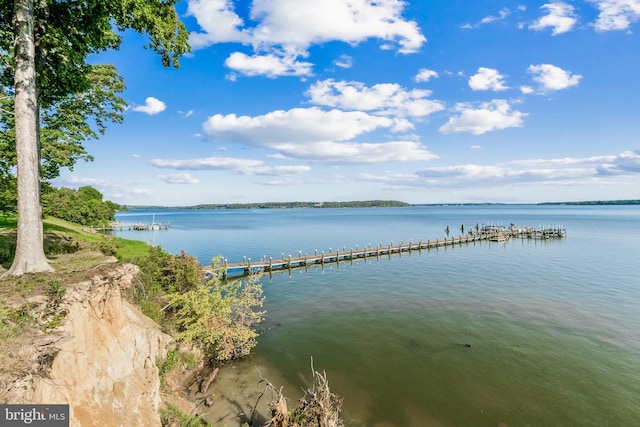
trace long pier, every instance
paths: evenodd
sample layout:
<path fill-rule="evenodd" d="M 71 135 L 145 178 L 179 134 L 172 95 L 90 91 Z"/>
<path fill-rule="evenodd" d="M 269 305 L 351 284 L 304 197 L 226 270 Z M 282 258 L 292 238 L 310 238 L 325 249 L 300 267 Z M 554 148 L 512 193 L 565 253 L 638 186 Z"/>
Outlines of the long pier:
<path fill-rule="evenodd" d="M 253 273 L 268 272 L 306 267 L 313 265 L 322 265 L 359 259 L 376 258 L 383 256 L 388 256 L 427 249 L 466 244 L 482 241 L 505 242 L 511 238 L 542 239 L 542 240 L 562 238 L 566 237 L 566 229 L 557 227 L 549 228 L 535 228 L 531 227 L 506 229 L 495 227 L 485 227 L 482 232 L 466 234 L 455 237 L 431 240 L 393 244 L 372 246 L 340 251 L 318 252 L 303 255 L 299 253 L 297 257 L 285 257 L 283 253 L 280 258 L 275 259 L 271 256 L 267 261 L 266 257 L 256 262 L 245 257 L 242 263 L 229 263 L 225 259 L 221 266 L 224 277 L 236 276 L 242 276 Z"/>

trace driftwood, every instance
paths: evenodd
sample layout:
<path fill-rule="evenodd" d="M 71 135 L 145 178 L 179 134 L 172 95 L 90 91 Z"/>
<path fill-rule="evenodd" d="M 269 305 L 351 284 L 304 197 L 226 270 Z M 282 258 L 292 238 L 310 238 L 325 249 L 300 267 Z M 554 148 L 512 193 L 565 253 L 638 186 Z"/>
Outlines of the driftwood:
<path fill-rule="evenodd" d="M 208 376 L 204 378 L 201 384 L 200 388 L 200 392 L 202 393 L 206 393 L 210 385 L 214 380 L 217 375 L 218 371 L 218 368 L 215 368 Z"/>

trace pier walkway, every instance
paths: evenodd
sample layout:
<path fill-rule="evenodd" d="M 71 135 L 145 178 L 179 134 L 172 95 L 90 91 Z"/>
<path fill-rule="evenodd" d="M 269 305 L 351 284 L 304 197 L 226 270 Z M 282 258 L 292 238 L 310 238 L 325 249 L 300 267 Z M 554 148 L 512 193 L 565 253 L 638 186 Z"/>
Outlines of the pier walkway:
<path fill-rule="evenodd" d="M 240 276 L 260 272 L 269 272 L 333 263 L 386 256 L 449 246 L 473 243 L 482 241 L 505 242 L 511 238 L 536 239 L 550 239 L 565 238 L 566 230 L 562 228 L 534 228 L 530 227 L 505 229 L 496 227 L 485 227 L 482 232 L 447 238 L 439 238 L 406 243 L 371 246 L 341 251 L 317 252 L 302 255 L 299 251 L 298 257 L 285 257 L 283 253 L 280 258 L 263 258 L 257 262 L 245 257 L 242 263 L 229 263 L 225 259 L 221 267 L 225 277 Z"/>

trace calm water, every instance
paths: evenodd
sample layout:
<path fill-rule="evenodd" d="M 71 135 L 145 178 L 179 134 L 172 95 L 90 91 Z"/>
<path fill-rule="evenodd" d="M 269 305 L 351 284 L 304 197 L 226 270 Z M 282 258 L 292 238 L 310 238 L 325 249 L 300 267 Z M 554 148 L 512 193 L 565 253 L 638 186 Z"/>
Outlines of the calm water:
<path fill-rule="evenodd" d="M 478 224 L 561 225 L 569 231 L 566 239 L 545 241 L 513 240 L 506 243 L 486 242 L 329 266 L 265 275 L 262 280 L 268 315 L 256 352 L 245 363 L 271 366 L 286 375 L 285 394 L 299 390 L 309 376 L 311 355 L 317 369 L 326 371 L 333 391 L 345 397 L 344 413 L 354 426 L 530 426 L 623 426 L 640 425 L 640 207 L 614 207 L 466 206 L 374 209 L 329 209 L 206 211 L 134 211 L 117 215 L 125 223 L 146 222 L 171 222 L 169 230 L 149 232 L 117 232 L 121 237 L 148 240 L 175 254 L 184 249 L 205 264 L 218 254 L 235 263 L 245 256 L 253 259 L 367 245 L 442 237 L 447 225 L 455 235 Z"/>

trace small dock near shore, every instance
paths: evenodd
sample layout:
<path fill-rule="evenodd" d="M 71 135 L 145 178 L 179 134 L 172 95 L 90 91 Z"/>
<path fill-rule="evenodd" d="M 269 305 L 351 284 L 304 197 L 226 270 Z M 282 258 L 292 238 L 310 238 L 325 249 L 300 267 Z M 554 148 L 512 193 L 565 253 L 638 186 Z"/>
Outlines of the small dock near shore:
<path fill-rule="evenodd" d="M 150 223 L 152 224 L 138 223 L 127 224 L 121 223 L 112 223 L 107 226 L 97 227 L 90 229 L 95 232 L 120 231 L 129 230 L 142 231 L 165 230 L 169 230 L 170 223 L 161 224 L 159 223 Z"/>
<path fill-rule="evenodd" d="M 351 248 L 350 250 L 335 251 L 331 249 L 327 252 L 323 251 L 310 254 L 299 252 L 297 256 L 288 255 L 286 258 L 283 252 L 279 258 L 265 257 L 255 262 L 245 256 L 241 263 L 228 263 L 226 258 L 221 265 L 224 277 L 237 277 L 254 273 L 293 269 L 360 259 L 387 257 L 394 255 L 457 245 L 469 244 L 484 241 L 505 243 L 513 238 L 549 240 L 567 237 L 565 228 L 555 227 L 538 228 L 530 227 L 518 228 L 512 227 L 508 229 L 493 227 L 484 227 L 481 231 L 464 235 L 418 241 L 405 243 L 382 245 Z"/>

